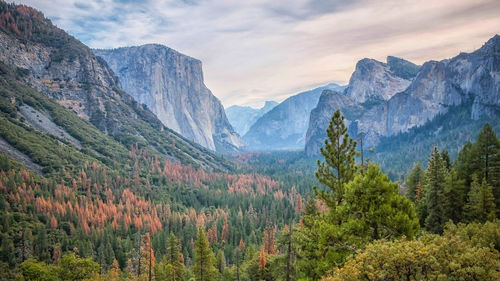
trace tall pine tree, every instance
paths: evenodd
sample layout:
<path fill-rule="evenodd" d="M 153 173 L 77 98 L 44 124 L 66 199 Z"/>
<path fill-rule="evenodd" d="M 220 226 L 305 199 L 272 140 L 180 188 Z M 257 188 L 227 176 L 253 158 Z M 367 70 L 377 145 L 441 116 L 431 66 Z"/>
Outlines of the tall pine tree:
<path fill-rule="evenodd" d="M 420 162 L 416 162 L 413 166 L 412 169 L 408 175 L 407 179 L 405 181 L 406 190 L 407 190 L 406 194 L 410 200 L 415 201 L 418 186 L 422 184 L 424 177 L 424 171 Z"/>
<path fill-rule="evenodd" d="M 493 194 L 491 188 L 487 183 L 485 177 L 480 185 L 479 181 L 476 175 L 474 175 L 473 180 L 470 191 L 468 195 L 468 202 L 465 208 L 466 210 L 466 215 L 469 219 L 469 221 L 475 221 L 484 222 L 487 220 L 492 220 L 496 217 L 495 212 L 495 204 Z"/>
<path fill-rule="evenodd" d="M 318 160 L 318 168 L 315 175 L 320 182 L 329 188 L 329 192 L 314 187 L 315 194 L 326 203 L 325 204 L 333 210 L 337 206 L 342 203 L 344 197 L 345 185 L 354 178 L 357 168 L 355 161 L 356 150 L 356 142 L 351 138 L 347 132 L 347 128 L 344 123 L 344 117 L 338 109 L 333 115 L 326 132 L 328 139 L 325 140 L 325 146 L 320 149 L 321 153 L 325 157 L 325 162 Z"/>
<path fill-rule="evenodd" d="M 197 238 L 195 242 L 194 249 L 194 263 L 192 268 L 196 281 L 215 281 L 217 277 L 217 270 L 215 266 L 215 258 L 214 254 L 211 249 L 208 241 L 204 231 L 201 226 L 198 231 Z"/>
<path fill-rule="evenodd" d="M 445 164 L 437 148 L 435 146 L 428 162 L 428 167 L 426 173 L 425 172 L 426 181 L 424 189 L 425 195 L 425 206 L 427 210 L 427 216 L 425 219 L 425 228 L 429 231 L 435 233 L 442 233 L 443 227 L 447 220 L 445 216 L 444 208 L 445 198 L 445 183 L 447 174 Z"/>

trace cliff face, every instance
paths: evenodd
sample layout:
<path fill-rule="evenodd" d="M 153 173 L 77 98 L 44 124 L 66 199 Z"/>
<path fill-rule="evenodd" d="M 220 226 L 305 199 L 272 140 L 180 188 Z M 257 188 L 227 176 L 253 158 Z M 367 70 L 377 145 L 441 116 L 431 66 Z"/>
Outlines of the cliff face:
<path fill-rule="evenodd" d="M 418 69 L 418 67 L 410 62 L 394 57 L 388 57 L 388 64 L 371 59 L 364 59 L 359 61 L 356 66 L 355 70 L 350 79 L 349 84 L 346 90 L 346 95 L 361 103 L 373 100 L 388 100 L 397 93 L 406 89 L 409 85 L 413 77 L 415 68 Z"/>
<path fill-rule="evenodd" d="M 278 103 L 274 101 L 266 101 L 264 106 L 258 109 L 247 106 L 242 106 L 234 105 L 227 108 L 225 110 L 227 116 L 229 121 L 235 130 L 241 135 L 245 135 L 253 124 L 261 117 L 275 107 Z"/>
<path fill-rule="evenodd" d="M 183 139 L 163 125 L 152 112 L 135 101 L 130 95 L 123 91 L 119 82 L 105 61 L 95 56 L 87 46 L 55 26 L 39 12 L 34 9 L 21 5 L 8 4 L 0 1 L 0 60 L 10 67 L 16 70 L 23 83 L 45 94 L 67 109 L 74 112 L 81 118 L 91 123 L 100 130 L 129 147 L 135 144 L 149 146 L 168 157 L 183 161 L 204 166 L 218 165 L 215 156 Z"/>
<path fill-rule="evenodd" d="M 465 116 L 472 120 L 488 120 L 500 115 L 500 36 L 496 35 L 487 42 L 483 47 L 472 53 L 463 53 L 449 60 L 427 62 L 418 69 L 412 64 L 400 59 L 389 57 L 387 65 L 371 60 L 362 60 L 358 64 L 346 92 L 360 107 L 357 114 L 345 114 L 348 121 L 355 124 L 355 130 L 366 133 L 365 140 L 366 146 L 376 146 L 382 137 L 393 136 L 425 124 L 439 115 L 447 114 L 450 108 L 461 106 L 470 107 L 470 116 Z M 338 104 L 334 96 L 326 96 L 318 104 L 311 118 L 309 132 L 325 131 L 328 124 L 315 119 L 331 116 L 336 109 L 342 110 L 342 106 L 326 106 L 321 103 Z M 321 140 L 310 137 L 305 147 L 309 155 L 319 153 L 318 144 Z M 325 138 L 319 134 L 318 138 Z"/>
<path fill-rule="evenodd" d="M 309 122 L 309 116 L 311 111 L 317 104 L 322 91 L 328 89 L 343 89 L 343 87 L 333 83 L 326 86 L 298 94 L 287 99 L 259 118 L 245 135 L 244 139 L 247 143 L 250 149 L 261 150 L 303 149 L 305 142 L 305 138 Z"/>
<path fill-rule="evenodd" d="M 131 95 L 140 103 L 146 105 L 165 125 L 189 139 L 209 149 L 221 151 L 236 150 L 244 146 L 243 141 L 230 125 L 220 102 L 204 84 L 201 62 L 162 45 L 150 44 L 137 47 L 130 47 L 111 50 L 93 50 L 97 56 L 103 58 L 118 77 L 124 90 Z"/>

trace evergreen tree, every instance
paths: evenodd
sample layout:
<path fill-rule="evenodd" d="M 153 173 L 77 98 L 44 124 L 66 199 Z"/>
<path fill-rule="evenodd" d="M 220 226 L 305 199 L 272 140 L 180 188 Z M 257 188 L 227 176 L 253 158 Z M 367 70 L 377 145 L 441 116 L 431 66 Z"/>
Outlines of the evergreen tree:
<path fill-rule="evenodd" d="M 201 226 L 198 231 L 197 239 L 194 246 L 194 263 L 192 268 L 196 281 L 215 281 L 217 276 L 217 270 L 215 267 L 215 258 L 208 241 L 204 231 Z"/>
<path fill-rule="evenodd" d="M 486 124 L 481 131 L 478 136 L 476 143 L 474 143 L 472 152 L 474 172 L 478 175 L 479 182 L 484 178 L 488 184 L 492 187 L 497 207 L 497 213 L 500 214 L 500 142 L 495 133 L 489 124 Z"/>
<path fill-rule="evenodd" d="M 315 175 L 320 182 L 329 188 L 329 192 L 314 187 L 314 191 L 319 198 L 325 202 L 325 204 L 333 210 L 343 202 L 345 185 L 352 180 L 357 169 L 355 161 L 356 150 L 356 142 L 351 138 L 347 132 L 347 128 L 344 123 L 344 117 L 338 109 L 333 115 L 326 132 L 328 139 L 325 140 L 325 146 L 320 149 L 321 153 L 325 157 L 325 162 L 318 161 L 318 168 Z"/>
<path fill-rule="evenodd" d="M 217 269 L 221 275 L 222 273 L 223 275 L 226 265 L 226 263 L 223 251 L 220 248 L 219 250 L 216 257 L 216 265 Z"/>
<path fill-rule="evenodd" d="M 413 205 L 409 199 L 399 194 L 399 189 L 397 184 L 390 181 L 387 175 L 381 172 L 380 168 L 373 164 L 369 164 L 367 171 L 363 174 L 359 174 L 347 185 L 346 192 L 344 210 L 348 219 L 342 226 L 347 232 L 351 232 L 351 235 L 366 239 L 366 241 L 377 240 L 381 238 L 388 238 L 405 236 L 411 239 L 414 237 L 419 228 L 418 219 Z"/>
<path fill-rule="evenodd" d="M 438 150 L 435 146 L 429 159 L 428 168 L 425 174 L 426 178 L 426 182 L 424 190 L 425 194 L 425 206 L 427 210 L 427 216 L 425 219 L 425 228 L 429 231 L 435 233 L 442 233 L 443 227 L 447 220 L 445 216 L 443 205 L 445 202 L 445 193 L 446 169 L 445 164 L 440 155 Z"/>
<path fill-rule="evenodd" d="M 180 281 L 184 280 L 186 272 L 185 267 L 182 260 L 181 248 L 178 240 L 176 236 L 171 232 L 168 238 L 166 254 L 161 262 L 158 263 L 155 267 L 155 278 L 159 280 L 176 281 Z"/>
<path fill-rule="evenodd" d="M 462 148 L 453 164 L 454 169 L 457 173 L 458 178 L 463 180 L 466 188 L 467 193 L 469 188 L 472 181 L 472 176 L 474 172 L 472 162 L 472 155 L 473 145 L 471 142 L 467 142 Z"/>
<path fill-rule="evenodd" d="M 443 205 L 443 211 L 446 218 L 450 219 L 454 222 L 457 223 L 463 220 L 463 216 L 464 208 L 466 200 L 466 190 L 465 185 L 463 180 L 459 178 L 455 168 L 452 168 L 446 177 L 446 180 L 444 190 L 444 195 L 445 201 Z"/>
<path fill-rule="evenodd" d="M 420 162 L 416 162 L 413 166 L 413 167 L 408 176 L 405 182 L 405 185 L 407 190 L 406 194 L 410 200 L 414 201 L 415 203 L 415 198 L 418 186 L 421 185 L 424 179 L 424 171 Z"/>
<path fill-rule="evenodd" d="M 441 157 L 443 160 L 445 164 L 446 169 L 449 170 L 450 170 L 451 166 L 451 161 L 448 151 L 445 149 L 443 149 L 441 153 Z"/>
<path fill-rule="evenodd" d="M 278 236 L 277 242 L 277 246 L 280 254 L 275 257 L 273 267 L 273 275 L 275 280 L 283 281 L 287 281 L 296 280 L 295 275 L 295 269 L 294 265 L 295 259 L 295 252 L 293 240 L 292 241 L 293 233 L 292 228 L 285 226 Z"/>
<path fill-rule="evenodd" d="M 496 217 L 495 214 L 495 204 L 494 199 L 491 188 L 487 183 L 485 178 L 480 185 L 477 178 L 474 174 L 473 181 L 471 185 L 471 189 L 468 195 L 468 202 L 465 208 L 467 213 L 466 214 L 470 221 L 475 221 L 484 222 L 487 220 L 492 220 Z"/>

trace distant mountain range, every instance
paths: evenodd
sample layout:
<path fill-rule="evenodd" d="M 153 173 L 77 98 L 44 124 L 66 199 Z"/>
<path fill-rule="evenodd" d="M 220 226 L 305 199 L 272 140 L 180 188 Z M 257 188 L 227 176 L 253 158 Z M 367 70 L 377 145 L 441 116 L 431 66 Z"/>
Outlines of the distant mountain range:
<path fill-rule="evenodd" d="M 311 111 L 317 104 L 321 93 L 325 90 L 343 90 L 345 87 L 332 83 L 325 86 L 297 94 L 288 98 L 258 119 L 243 137 L 247 143 L 250 150 L 300 150 L 304 148 L 306 132 L 309 122 L 309 116 Z"/>
<path fill-rule="evenodd" d="M 246 134 L 252 125 L 261 117 L 266 113 L 275 107 L 278 103 L 274 101 L 266 101 L 262 108 L 255 108 L 248 106 L 244 106 L 234 105 L 229 107 L 225 109 L 226 114 L 229 121 L 238 134 L 242 136 Z"/>
<path fill-rule="evenodd" d="M 158 118 L 163 124 L 186 138 L 214 151 L 223 152 L 232 152 L 240 150 L 244 146 L 244 142 L 234 130 L 226 117 L 224 110 L 221 103 L 204 84 L 201 61 L 182 54 L 165 46 L 156 44 L 150 44 L 136 47 L 127 47 L 108 50 L 94 50 L 95 55 L 104 59 L 117 76 L 123 89 L 141 104 L 145 104 Z"/>
<path fill-rule="evenodd" d="M 500 36 L 496 35 L 485 43 L 481 48 L 471 53 L 462 53 L 453 58 L 440 61 L 428 61 L 420 67 L 401 59 L 389 57 L 386 64 L 369 59 L 365 59 L 358 62 L 347 89 L 343 92 L 324 91 L 316 107 L 311 113 L 305 148 L 307 155 L 311 156 L 319 154 L 319 147 L 323 145 L 329 120 L 335 110 L 340 109 L 346 118 L 351 136 L 358 138 L 360 133 L 364 133 L 363 140 L 366 147 L 376 147 L 376 153 L 369 155 L 388 170 L 393 169 L 395 174 L 408 170 L 415 160 L 424 161 L 433 145 L 448 149 L 453 158 L 466 141 L 474 139 L 482 126 L 488 121 L 496 131 L 500 133 Z"/>

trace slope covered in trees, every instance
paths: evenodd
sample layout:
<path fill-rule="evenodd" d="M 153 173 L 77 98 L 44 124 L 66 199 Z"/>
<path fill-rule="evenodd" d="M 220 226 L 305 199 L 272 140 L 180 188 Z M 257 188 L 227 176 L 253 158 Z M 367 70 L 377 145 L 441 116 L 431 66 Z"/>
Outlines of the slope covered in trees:
<path fill-rule="evenodd" d="M 455 161 L 451 162 L 447 152 L 434 149 L 425 168 L 417 164 L 405 182 L 406 197 L 400 194 L 401 187 L 391 182 L 376 164 L 356 162 L 356 144 L 348 134 L 341 115 L 337 112 L 333 117 L 327 134 L 329 138 L 322 152 L 325 160 L 318 162 L 317 182 L 308 179 L 308 169 L 298 173 L 306 163 L 283 155 L 242 155 L 238 157 L 239 173 L 209 172 L 165 160 L 143 148 L 131 146 L 120 164 L 106 165 L 93 158 L 83 159 L 74 167 L 56 167 L 41 174 L 33 173 L 3 154 L 0 158 L 0 173 L 1 241 L 0 252 L 2 276 L 19 277 L 29 280 L 190 280 L 318 280 L 322 278 L 337 280 L 384 280 L 403 276 L 402 268 L 412 268 L 403 275 L 429 281 L 438 276 L 453 276 L 467 280 L 485 280 L 498 277 L 500 226 L 497 207 L 499 155 L 498 140 L 490 126 L 485 125 L 476 142 L 466 144 Z M 280 163 L 289 168 L 289 173 L 284 171 L 268 163 Z M 472 254 L 481 254 L 483 260 L 472 259 Z M 388 265 L 382 268 L 375 266 L 381 262 Z M 257 174 L 255 169 L 269 175 Z M 385 253 L 396 251 L 396 256 Z M 67 270 L 76 266 L 78 271 Z"/>

